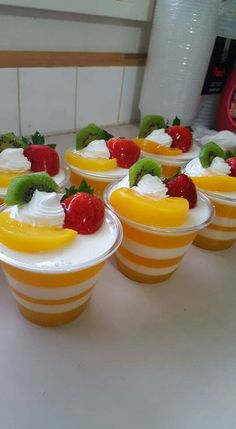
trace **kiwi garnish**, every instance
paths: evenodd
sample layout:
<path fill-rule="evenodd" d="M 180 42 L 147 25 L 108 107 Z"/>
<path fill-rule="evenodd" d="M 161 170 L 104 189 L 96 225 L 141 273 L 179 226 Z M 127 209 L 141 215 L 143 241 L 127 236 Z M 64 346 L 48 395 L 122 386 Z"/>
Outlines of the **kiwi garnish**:
<path fill-rule="evenodd" d="M 0 136 L 0 153 L 4 150 L 10 148 L 24 148 L 27 146 L 26 142 L 22 139 L 16 136 L 15 135 L 14 133 L 10 132 Z"/>
<path fill-rule="evenodd" d="M 226 150 L 224 154 L 224 159 L 227 160 L 227 159 L 232 157 L 236 157 L 236 149 L 232 149 L 230 150 Z"/>
<path fill-rule="evenodd" d="M 47 192 L 59 192 L 60 190 L 59 186 L 55 182 L 47 173 L 34 173 L 31 174 L 15 177 L 11 182 L 8 188 L 5 201 L 6 205 L 10 206 L 13 205 L 21 205 L 29 202 L 31 199 L 36 189 L 40 191 Z"/>
<path fill-rule="evenodd" d="M 212 142 L 209 142 L 201 148 L 199 155 L 200 162 L 203 168 L 209 168 L 214 158 L 217 157 L 224 158 L 224 151 L 216 143 Z"/>
<path fill-rule="evenodd" d="M 112 135 L 105 130 L 99 127 L 96 124 L 92 123 L 78 131 L 76 135 L 76 150 L 80 150 L 87 146 L 88 144 L 94 140 L 99 140 L 103 139 L 104 140 L 108 140 L 113 137 Z"/>
<path fill-rule="evenodd" d="M 165 119 L 162 116 L 158 115 L 145 115 L 141 122 L 140 129 L 138 137 L 140 138 L 144 138 L 154 130 L 164 128 L 166 127 Z"/>
<path fill-rule="evenodd" d="M 143 176 L 147 174 L 154 176 L 160 177 L 162 173 L 162 168 L 160 163 L 151 158 L 143 158 L 145 159 L 141 159 L 134 164 L 129 170 L 129 183 L 130 187 L 137 186 L 138 183 Z"/>

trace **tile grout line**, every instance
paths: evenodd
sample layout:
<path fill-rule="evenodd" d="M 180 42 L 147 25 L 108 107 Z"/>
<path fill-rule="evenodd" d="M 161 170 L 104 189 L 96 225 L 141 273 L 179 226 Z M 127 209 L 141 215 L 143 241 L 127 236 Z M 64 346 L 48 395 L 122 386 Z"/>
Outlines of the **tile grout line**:
<path fill-rule="evenodd" d="M 19 133 L 20 137 L 22 135 L 21 118 L 21 114 L 20 97 L 20 73 L 19 68 L 16 69 L 17 73 L 17 99 L 18 115 L 18 119 Z"/>
<path fill-rule="evenodd" d="M 75 97 L 74 114 L 74 130 L 76 131 L 77 127 L 76 129 L 77 121 L 77 99 L 78 83 L 78 79 L 79 75 L 78 70 L 80 68 L 76 67 L 76 72 L 75 89 Z"/>
<path fill-rule="evenodd" d="M 125 67 L 123 67 L 122 74 L 121 86 L 120 90 L 120 94 L 118 108 L 117 123 L 118 125 L 120 122 L 120 114 L 121 106 L 122 96 L 124 83 Z"/>

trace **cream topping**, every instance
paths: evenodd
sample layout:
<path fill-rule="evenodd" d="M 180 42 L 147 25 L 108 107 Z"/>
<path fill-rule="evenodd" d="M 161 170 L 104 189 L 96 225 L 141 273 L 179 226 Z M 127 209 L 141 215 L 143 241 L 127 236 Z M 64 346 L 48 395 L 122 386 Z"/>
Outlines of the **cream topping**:
<path fill-rule="evenodd" d="M 10 216 L 18 221 L 30 224 L 34 226 L 53 226 L 62 227 L 64 223 L 65 214 L 62 206 L 60 203 L 61 196 L 54 192 L 49 193 L 36 190 L 30 202 L 20 206 L 17 205 L 9 207 L 8 210 L 10 212 Z"/>
<path fill-rule="evenodd" d="M 20 171 L 18 172 L 26 171 L 31 169 L 31 164 L 25 156 L 24 156 L 22 148 L 7 148 L 0 153 L 0 171 Z"/>
<path fill-rule="evenodd" d="M 223 150 L 231 149 L 235 147 L 236 147 L 236 134 L 232 132 L 227 130 L 224 130 L 214 134 L 207 135 L 201 138 L 201 144 L 204 145 L 210 141 L 212 141 L 219 145 Z"/>
<path fill-rule="evenodd" d="M 110 153 L 107 147 L 106 142 L 105 140 L 94 140 L 81 150 L 76 152 L 82 157 L 87 158 L 97 159 L 95 158 L 102 158 L 109 159 L 110 157 Z"/>
<path fill-rule="evenodd" d="M 166 133 L 164 128 L 160 129 L 153 130 L 149 135 L 148 134 L 145 138 L 145 139 L 150 140 L 161 145 L 169 147 L 171 146 L 172 142 L 173 141 L 171 136 L 170 135 Z"/>
<path fill-rule="evenodd" d="M 151 197 L 157 199 L 162 199 L 168 197 L 167 192 L 167 188 L 164 183 L 163 183 L 159 177 L 150 175 L 151 174 L 145 174 L 140 180 L 137 185 L 130 188 L 129 181 L 129 176 L 125 176 L 119 183 L 116 189 L 124 187 L 129 188 L 133 190 L 142 195 L 150 196 Z"/>
<path fill-rule="evenodd" d="M 223 158 L 217 157 L 215 157 L 212 162 L 210 166 L 211 167 L 206 168 L 202 167 L 201 163 L 199 158 L 195 158 L 188 163 L 185 167 L 185 173 L 190 176 L 194 176 L 198 177 L 205 176 L 222 176 L 229 175 L 230 173 L 230 166 L 225 162 Z"/>

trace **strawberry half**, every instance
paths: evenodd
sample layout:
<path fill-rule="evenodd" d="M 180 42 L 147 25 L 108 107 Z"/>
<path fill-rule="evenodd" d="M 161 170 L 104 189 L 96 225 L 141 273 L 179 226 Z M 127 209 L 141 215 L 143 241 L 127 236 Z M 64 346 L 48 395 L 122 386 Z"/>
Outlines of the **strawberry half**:
<path fill-rule="evenodd" d="M 168 194 L 172 197 L 181 197 L 187 199 L 189 203 L 189 207 L 190 209 L 195 207 L 197 203 L 197 193 L 196 188 L 193 182 L 188 176 L 184 174 L 181 174 L 166 183 L 166 187 L 168 188 Z"/>
<path fill-rule="evenodd" d="M 236 177 L 236 157 L 231 157 L 232 158 L 228 158 L 226 161 L 230 167 L 231 173 L 230 171 L 230 176 Z"/>
<path fill-rule="evenodd" d="M 172 138 L 172 143 L 171 147 L 180 149 L 184 152 L 188 152 L 190 149 L 192 145 L 192 135 L 191 131 L 187 128 L 183 126 L 179 125 L 175 125 L 166 129 L 166 131 Z"/>
<path fill-rule="evenodd" d="M 31 144 L 24 150 L 24 154 L 31 163 L 31 170 L 34 172 L 40 172 L 45 171 L 51 176 L 55 176 L 59 172 L 60 166 L 60 162 L 59 157 L 56 151 L 48 146 Z"/>
<path fill-rule="evenodd" d="M 118 166 L 122 168 L 128 168 L 130 167 L 139 159 L 140 155 L 140 149 L 138 145 L 134 142 L 131 140 L 123 138 L 113 138 L 109 140 L 106 143 L 109 150 L 111 157 L 112 158 L 116 158 Z"/>
<path fill-rule="evenodd" d="M 101 226 L 103 222 L 104 218 L 105 209 L 102 200 L 95 196 L 85 192 L 77 192 L 77 193 L 65 199 L 61 203 L 65 212 L 64 228 L 72 229 L 76 231 L 81 234 L 91 234 L 97 231 Z"/>

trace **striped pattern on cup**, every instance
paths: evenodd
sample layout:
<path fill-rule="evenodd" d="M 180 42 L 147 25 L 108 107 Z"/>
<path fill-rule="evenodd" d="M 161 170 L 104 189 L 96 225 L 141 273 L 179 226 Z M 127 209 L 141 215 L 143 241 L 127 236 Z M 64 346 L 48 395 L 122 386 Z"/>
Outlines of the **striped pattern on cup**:
<path fill-rule="evenodd" d="M 194 244 L 199 247 L 209 250 L 221 250 L 229 248 L 233 245 L 236 240 L 236 202 L 234 205 L 227 201 L 220 200 L 213 197 L 209 195 L 207 195 L 211 200 L 215 207 L 215 216 L 212 223 L 202 230 L 201 230 L 194 241 Z"/>
<path fill-rule="evenodd" d="M 163 281 L 170 277 L 177 268 L 181 260 L 196 236 L 195 232 L 180 234 L 168 234 L 147 232 L 122 222 L 124 236 L 122 244 L 116 253 L 117 262 L 121 272 L 128 277 L 133 280 L 145 283 L 155 283 Z"/>
<path fill-rule="evenodd" d="M 110 182 L 111 181 L 106 181 L 98 179 L 97 180 L 90 177 L 86 175 L 79 174 L 75 173 L 72 169 L 71 174 L 71 178 L 70 178 L 72 185 L 77 186 L 81 183 L 82 180 L 86 180 L 87 183 L 94 189 L 94 193 L 98 196 L 102 198 L 104 190 L 106 187 Z"/>
<path fill-rule="evenodd" d="M 105 262 L 100 263 L 87 269 L 74 272 L 53 274 L 45 274 L 23 270 L 4 263 L 2 263 L 3 270 L 10 286 L 10 290 L 23 316 L 32 322 L 40 325 L 49 326 L 53 326 L 67 323 L 79 316 L 86 307 L 89 302 L 96 281 Z"/>

